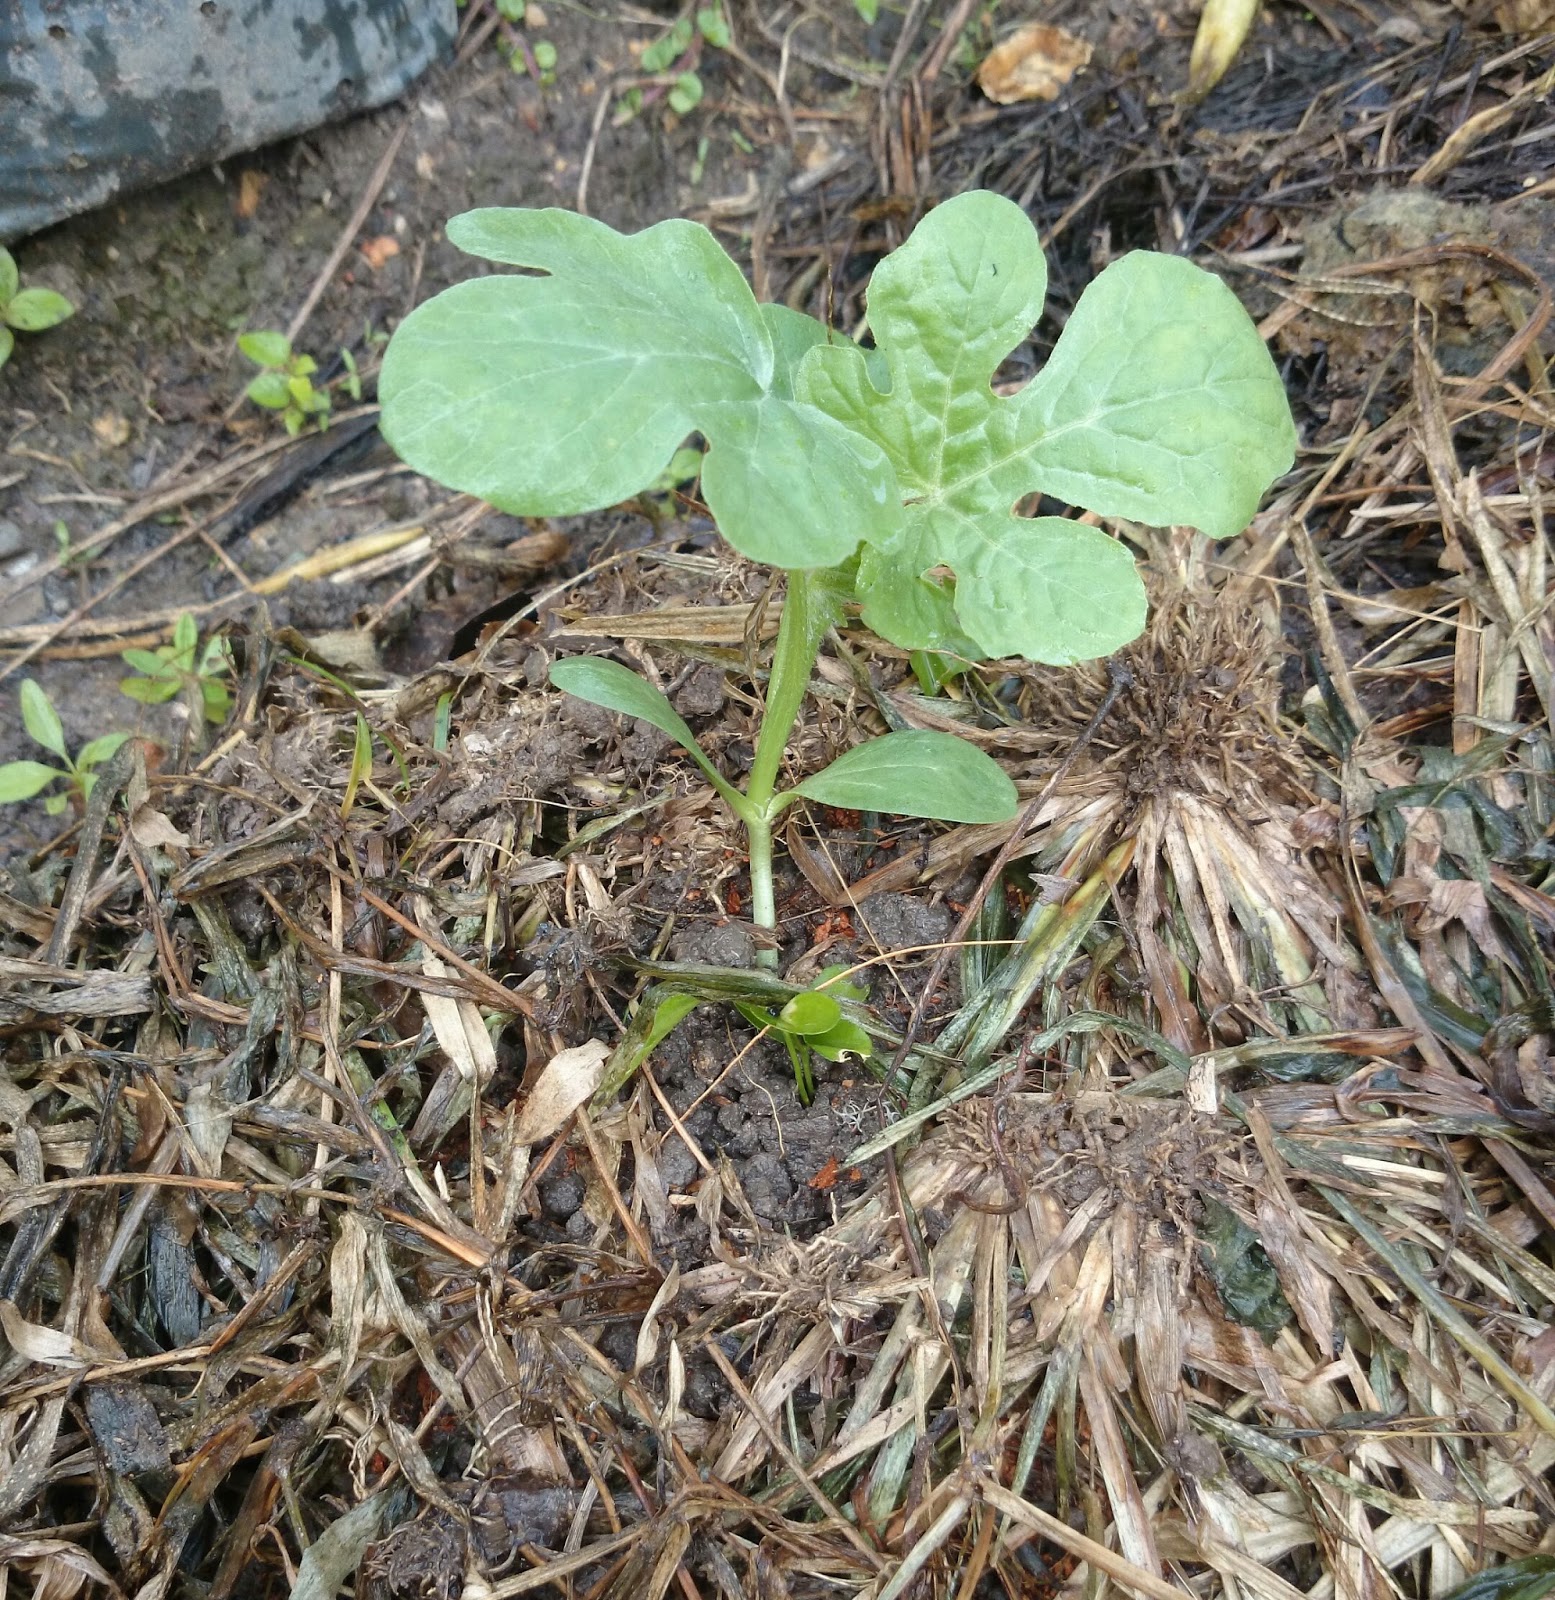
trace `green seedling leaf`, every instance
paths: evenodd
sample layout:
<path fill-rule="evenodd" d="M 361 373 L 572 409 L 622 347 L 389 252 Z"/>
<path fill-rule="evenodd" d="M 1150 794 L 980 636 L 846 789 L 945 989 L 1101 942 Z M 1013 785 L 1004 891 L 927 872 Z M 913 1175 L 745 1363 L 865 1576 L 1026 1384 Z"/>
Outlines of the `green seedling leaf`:
<path fill-rule="evenodd" d="M 554 662 L 548 674 L 552 685 L 585 701 L 646 722 L 669 735 L 689 753 L 727 801 L 734 793 L 699 745 L 688 724 L 677 713 L 665 695 L 639 675 L 615 662 L 600 658 L 580 656 Z M 733 797 L 742 803 L 744 797 Z"/>
<path fill-rule="evenodd" d="M 670 492 L 681 485 L 695 480 L 700 474 L 703 457 L 701 451 L 693 447 L 683 447 L 675 452 L 668 465 L 651 486 L 654 492 Z"/>
<path fill-rule="evenodd" d="M 160 676 L 133 676 L 119 680 L 120 692 L 140 704 L 152 705 L 165 703 L 177 695 L 180 688 L 180 681 L 176 675 Z"/>
<path fill-rule="evenodd" d="M 4 307 L 18 292 L 20 280 L 17 264 L 9 251 L 0 246 L 0 308 Z"/>
<path fill-rule="evenodd" d="M 34 761 L 18 760 L 0 766 L 0 803 L 15 803 L 32 798 L 56 779 L 69 776 L 59 770 Z"/>
<path fill-rule="evenodd" d="M 868 26 L 872 26 L 877 21 L 879 12 L 879 0 L 854 0 L 855 10 L 863 22 Z"/>
<path fill-rule="evenodd" d="M 108 760 L 131 735 L 124 732 L 114 732 L 94 738 L 82 747 L 76 758 L 76 768 L 84 773 Z"/>
<path fill-rule="evenodd" d="M 706 42 L 715 49 L 727 49 L 731 41 L 731 34 L 727 18 L 721 5 L 700 8 L 696 14 L 697 28 Z"/>
<path fill-rule="evenodd" d="M 231 710 L 231 698 L 228 689 L 218 680 L 207 677 L 201 679 L 200 687 L 203 709 L 206 720 L 216 726 L 224 723 Z"/>
<path fill-rule="evenodd" d="M 877 270 L 869 289 L 869 321 L 889 378 L 882 386 L 859 354 L 837 345 L 806 356 L 797 387 L 799 395 L 878 443 L 890 458 L 908 505 L 896 540 L 873 538 L 861 557 L 858 585 L 866 622 L 906 649 L 953 649 L 951 630 L 960 629 L 988 655 L 1018 654 L 1057 665 L 1103 655 L 1138 635 L 1145 617 L 1145 593 L 1127 549 L 1099 529 L 1058 517 L 1016 518 L 1016 502 L 1040 490 L 1101 513 L 1156 523 L 1191 523 L 1220 538 L 1241 530 L 1267 484 L 1293 460 L 1294 432 L 1279 376 L 1245 312 L 1221 282 L 1178 258 L 1134 253 L 1111 266 L 1084 292 L 1046 368 L 1008 401 L 995 396 L 990 383 L 1001 362 L 1027 335 L 1042 310 L 1047 274 L 1034 229 L 1019 207 L 996 195 L 976 191 L 940 205 Z"/>
<path fill-rule="evenodd" d="M 681 17 L 668 32 L 647 46 L 640 59 L 640 64 L 644 72 L 654 74 L 666 71 L 691 46 L 694 25 L 689 17 Z"/>
<path fill-rule="evenodd" d="M 533 45 L 533 53 L 536 65 L 543 74 L 554 71 L 558 61 L 558 51 L 554 43 L 547 40 L 540 40 Z"/>
<path fill-rule="evenodd" d="M 292 377 L 309 377 L 317 371 L 317 364 L 314 358 L 306 354 L 298 354 L 289 361 L 288 370 Z"/>
<path fill-rule="evenodd" d="M 776 1027 L 781 1031 L 805 1037 L 828 1034 L 842 1021 L 842 1013 L 838 1001 L 830 996 L 813 991 L 806 991 L 796 995 L 786 1003 L 777 1015 Z"/>
<path fill-rule="evenodd" d="M 192 614 L 185 612 L 180 615 L 175 623 L 173 638 L 173 649 L 175 658 L 185 667 L 192 670 L 195 650 L 198 642 L 198 629 L 196 621 Z"/>
<path fill-rule="evenodd" d="M 248 398 L 266 409 L 283 410 L 291 405 L 292 399 L 288 381 L 284 373 L 277 371 L 266 371 L 255 377 L 247 386 L 245 392 Z"/>
<path fill-rule="evenodd" d="M 626 237 L 591 219 L 558 210 L 480 210 L 452 219 L 448 237 L 469 253 L 548 274 L 490 276 L 454 286 L 411 313 L 388 346 L 379 385 L 385 435 L 406 462 L 437 479 L 518 515 L 571 515 L 616 504 L 651 485 L 692 431 L 708 439 L 701 492 L 728 542 L 751 559 L 787 567 L 835 566 L 861 539 L 890 540 L 901 524 L 900 496 L 880 445 L 793 397 L 789 366 L 778 350 L 795 346 L 793 312 L 778 318 L 757 304 L 743 276 L 705 228 L 678 218 Z M 827 340 L 822 325 L 801 318 L 812 344 Z"/>
<path fill-rule="evenodd" d="M 133 648 L 122 652 L 122 659 L 139 672 L 149 676 L 164 677 L 176 682 L 177 669 L 164 653 Z"/>
<path fill-rule="evenodd" d="M 844 1018 L 824 1034 L 808 1036 L 806 1042 L 816 1053 L 833 1062 L 841 1062 L 846 1056 L 867 1057 L 872 1051 L 872 1041 L 863 1028 Z"/>
<path fill-rule="evenodd" d="M 1276 1271 L 1257 1236 L 1227 1206 L 1207 1195 L 1202 1197 L 1205 1218 L 1200 1230 L 1200 1257 L 1230 1318 L 1255 1330 L 1269 1343 L 1294 1316 L 1280 1286 Z"/>
<path fill-rule="evenodd" d="M 20 331 L 41 331 L 54 327 L 74 314 L 75 308 L 69 300 L 57 292 L 43 288 L 31 288 L 18 291 L 0 310 L 0 317 L 11 327 Z"/>
<path fill-rule="evenodd" d="M 704 92 L 702 82 L 697 74 L 689 70 L 680 74 L 667 97 L 669 107 L 681 116 L 687 115 L 701 102 Z"/>
<path fill-rule="evenodd" d="M 238 349 L 251 361 L 265 368 L 286 368 L 291 360 L 292 350 L 290 341 L 283 332 L 268 330 L 246 332 L 238 337 Z"/>
<path fill-rule="evenodd" d="M 3 368 L 10 357 L 14 348 L 14 335 L 9 328 L 0 323 L 0 368 Z"/>
<path fill-rule="evenodd" d="M 20 702 L 24 727 L 33 740 L 44 748 L 68 761 L 68 756 L 62 723 L 52 704 L 36 681 L 27 678 L 20 687 Z"/>
<path fill-rule="evenodd" d="M 358 789 L 364 778 L 370 777 L 372 768 L 372 736 L 370 727 L 365 718 L 358 712 L 355 718 L 355 729 L 352 761 L 340 806 L 341 818 L 348 818 L 353 808 Z"/>
<path fill-rule="evenodd" d="M 799 783 L 795 792 L 822 804 L 963 823 L 989 823 L 1011 819 L 1019 807 L 1015 786 L 995 761 L 969 743 L 950 734 L 922 731 L 893 732 L 848 750 L 828 767 Z"/>

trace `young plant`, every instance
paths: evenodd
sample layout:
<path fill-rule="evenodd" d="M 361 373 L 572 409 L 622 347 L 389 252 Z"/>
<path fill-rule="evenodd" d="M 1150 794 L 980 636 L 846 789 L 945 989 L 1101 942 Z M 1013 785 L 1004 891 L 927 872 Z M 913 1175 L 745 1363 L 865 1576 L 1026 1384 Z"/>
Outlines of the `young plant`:
<path fill-rule="evenodd" d="M 684 118 L 702 102 L 705 88 L 696 70 L 703 45 L 716 49 L 728 49 L 732 37 L 728 19 L 721 1 L 680 16 L 668 30 L 644 48 L 638 63 L 648 82 L 629 87 L 621 97 L 615 123 L 619 126 L 635 117 L 647 104 L 660 97 L 674 114 Z"/>
<path fill-rule="evenodd" d="M 225 639 L 219 635 L 209 637 L 201 650 L 196 620 L 186 612 L 177 619 L 172 644 L 160 646 L 154 651 L 133 649 L 123 652 L 123 658 L 138 674 L 120 680 L 120 691 L 135 701 L 149 705 L 165 703 L 182 693 L 195 714 L 218 726 L 225 721 L 231 706 L 230 694 L 222 678 L 231 671 L 232 663 Z"/>
<path fill-rule="evenodd" d="M 1038 492 L 1105 516 L 1195 526 L 1218 538 L 1239 533 L 1293 455 L 1295 434 L 1278 373 L 1244 310 L 1221 281 L 1178 257 L 1135 252 L 1111 264 L 1081 296 L 1046 367 L 1015 395 L 995 395 L 993 376 L 1041 315 L 1047 270 L 1033 227 L 1017 205 L 977 191 L 940 205 L 875 272 L 869 293 L 870 351 L 795 310 L 756 302 L 740 271 L 701 225 L 673 219 L 631 236 L 562 211 L 478 210 L 451 220 L 447 236 L 470 254 L 529 270 L 460 283 L 415 310 L 390 341 L 379 383 L 384 436 L 419 471 L 518 515 L 571 515 L 614 505 L 650 486 L 693 432 L 706 440 L 700 490 L 725 539 L 746 557 L 786 569 L 787 589 L 753 765 L 742 791 L 723 778 L 661 692 L 619 664 L 585 657 L 555 663 L 551 681 L 580 697 L 659 726 L 690 753 L 749 833 L 754 921 L 773 927 L 772 823 L 795 799 L 958 822 L 1001 821 L 1015 814 L 1015 788 L 987 755 L 946 733 L 895 732 L 856 747 L 786 791 L 778 788 L 782 757 L 824 635 L 852 600 L 875 631 L 904 649 L 1066 664 L 1111 653 L 1140 632 L 1146 593 L 1128 548 L 1100 528 L 1062 516 L 1019 517 L 1013 508 Z"/>
<path fill-rule="evenodd" d="M 281 412 L 288 433 L 296 437 L 310 421 L 316 419 L 321 432 L 327 427 L 332 403 L 328 389 L 315 388 L 311 380 L 318 366 L 309 355 L 293 352 L 290 341 L 282 331 L 250 331 L 239 336 L 238 345 L 241 352 L 263 370 L 246 387 L 247 397 L 264 408 Z"/>
<path fill-rule="evenodd" d="M 45 288 L 21 288 L 18 267 L 12 255 L 0 246 L 0 368 L 4 367 L 14 348 L 14 330 L 29 332 L 43 331 L 59 324 L 74 314 L 75 307 L 65 296 Z"/>
<path fill-rule="evenodd" d="M 792 997 L 775 1013 L 751 1002 L 735 1001 L 736 1009 L 754 1026 L 770 1030 L 780 1038 L 788 1051 L 801 1104 L 810 1105 L 815 1095 L 814 1055 L 836 1063 L 851 1055 L 861 1058 L 869 1056 L 873 1044 L 867 1032 L 844 1015 L 840 1001 L 862 1001 L 868 997 L 861 987 L 839 980 L 845 966 L 831 966 L 823 970 L 814 985 Z"/>
<path fill-rule="evenodd" d="M 71 799 L 83 807 L 96 781 L 95 769 L 110 758 L 130 735 L 123 732 L 109 733 L 87 742 L 72 759 L 67 748 L 62 723 L 54 707 L 36 681 L 24 679 L 19 694 L 23 724 L 30 738 L 64 763 L 62 768 L 26 759 L 0 765 L 0 803 L 16 803 L 32 798 L 57 781 L 64 780 L 66 791 L 46 797 L 45 808 L 50 815 L 61 814 Z"/>

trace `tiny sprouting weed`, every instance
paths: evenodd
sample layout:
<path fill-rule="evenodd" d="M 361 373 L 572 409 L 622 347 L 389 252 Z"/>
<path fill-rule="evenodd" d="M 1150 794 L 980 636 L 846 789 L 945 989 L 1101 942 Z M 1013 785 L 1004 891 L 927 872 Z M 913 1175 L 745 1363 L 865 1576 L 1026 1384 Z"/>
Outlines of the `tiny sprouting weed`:
<path fill-rule="evenodd" d="M 287 431 L 295 437 L 311 421 L 317 422 L 321 432 L 327 427 L 332 404 L 328 388 L 316 388 L 311 380 L 318 367 L 312 356 L 294 352 L 286 334 L 273 330 L 244 332 L 237 341 L 240 351 L 263 370 L 246 387 L 247 397 L 262 407 L 280 412 Z"/>
<path fill-rule="evenodd" d="M 76 308 L 66 297 L 53 290 L 37 287 L 21 288 L 19 270 L 14 258 L 6 249 L 0 246 L 0 368 L 4 367 L 15 347 L 14 331 L 39 332 L 54 327 L 74 314 Z"/>
<path fill-rule="evenodd" d="M 226 720 L 231 708 L 230 694 L 223 680 L 233 669 L 226 638 L 217 634 L 208 638 L 201 649 L 196 620 L 186 612 L 177 619 L 172 643 L 153 650 L 135 649 L 123 651 L 123 658 L 137 674 L 120 680 L 120 691 L 140 704 L 163 704 L 181 694 L 203 719 L 218 726 Z"/>
<path fill-rule="evenodd" d="M 815 1095 L 814 1056 L 837 1063 L 849 1056 L 866 1059 L 873 1048 L 868 1032 L 843 1014 L 843 1001 L 864 1001 L 866 991 L 841 979 L 846 967 L 833 966 L 823 969 L 813 986 L 792 997 L 777 1013 L 749 1002 L 735 1001 L 736 1009 L 754 1026 L 771 1031 L 781 1039 L 787 1049 L 794 1072 L 797 1093 L 802 1104 L 810 1105 Z"/>
<path fill-rule="evenodd" d="M 658 100 L 679 117 L 687 116 L 703 101 L 705 89 L 697 69 L 704 46 L 714 50 L 728 49 L 733 35 L 722 3 L 699 8 L 694 14 L 681 15 L 672 26 L 643 49 L 638 62 L 643 81 L 628 86 L 618 99 L 615 126 L 620 126 Z"/>
<path fill-rule="evenodd" d="M 108 760 L 131 735 L 124 732 L 109 733 L 86 742 L 73 758 L 68 751 L 62 721 L 48 697 L 34 680 L 28 679 L 22 682 L 19 698 L 24 729 L 35 742 L 64 764 L 60 767 L 26 759 L 0 765 L 0 803 L 16 803 L 33 798 L 57 782 L 64 781 L 64 791 L 45 798 L 45 809 L 51 815 L 59 815 L 73 800 L 78 809 L 84 805 L 96 781 L 95 769 Z"/>

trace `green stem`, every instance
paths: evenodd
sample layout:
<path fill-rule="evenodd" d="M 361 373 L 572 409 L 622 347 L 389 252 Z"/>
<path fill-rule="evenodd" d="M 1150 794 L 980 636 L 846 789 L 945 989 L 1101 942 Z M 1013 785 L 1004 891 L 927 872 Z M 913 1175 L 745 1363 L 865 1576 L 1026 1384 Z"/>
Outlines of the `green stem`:
<path fill-rule="evenodd" d="M 824 571 L 795 570 L 788 572 L 785 601 L 768 682 L 762 724 L 744 799 L 748 810 L 741 812 L 749 837 L 752 921 L 758 926 L 776 931 L 775 902 L 772 872 L 772 824 L 785 803 L 775 792 L 781 761 L 804 698 L 823 637 L 839 616 L 834 580 Z M 776 949 L 758 951 L 758 965 L 776 967 Z"/>
<path fill-rule="evenodd" d="M 787 589 L 766 694 L 764 715 L 746 793 L 752 804 L 764 810 L 772 800 L 784 750 L 801 707 L 823 637 L 835 618 L 835 609 L 825 571 L 794 570 L 787 573 Z"/>
<path fill-rule="evenodd" d="M 770 819 L 763 815 L 758 818 L 748 818 L 746 822 L 749 850 L 752 921 L 759 927 L 774 930 L 776 925 L 772 849 L 772 827 Z M 758 948 L 756 955 L 757 965 L 776 968 L 778 952 L 775 948 Z"/>

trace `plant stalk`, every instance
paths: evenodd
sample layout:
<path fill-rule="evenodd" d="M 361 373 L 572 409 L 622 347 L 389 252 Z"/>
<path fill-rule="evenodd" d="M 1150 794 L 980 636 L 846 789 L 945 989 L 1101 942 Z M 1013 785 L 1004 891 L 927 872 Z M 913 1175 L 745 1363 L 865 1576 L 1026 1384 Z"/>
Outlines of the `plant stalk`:
<path fill-rule="evenodd" d="M 801 706 L 823 638 L 840 614 L 834 580 L 827 571 L 789 570 L 785 599 L 768 682 L 762 724 L 744 798 L 748 809 L 742 811 L 750 846 L 751 916 L 756 926 L 776 931 L 775 902 L 772 872 L 772 824 L 783 805 L 775 793 L 782 757 Z M 777 967 L 776 948 L 758 950 L 757 963 L 764 967 Z"/>
<path fill-rule="evenodd" d="M 764 816 L 746 818 L 749 852 L 751 895 L 751 919 L 758 927 L 774 930 L 776 925 L 773 873 L 773 847 L 771 818 Z M 760 947 L 755 954 L 758 966 L 776 968 L 778 956 L 776 948 Z"/>

